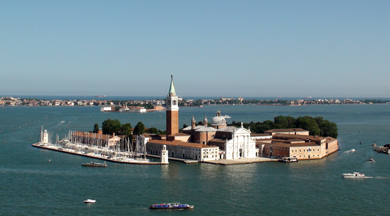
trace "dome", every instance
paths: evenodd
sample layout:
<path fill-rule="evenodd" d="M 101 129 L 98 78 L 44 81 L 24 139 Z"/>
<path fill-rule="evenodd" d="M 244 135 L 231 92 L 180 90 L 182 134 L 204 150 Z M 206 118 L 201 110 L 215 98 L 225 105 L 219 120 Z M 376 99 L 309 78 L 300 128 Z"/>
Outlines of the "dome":
<path fill-rule="evenodd" d="M 225 117 L 221 116 L 216 116 L 212 118 L 211 125 L 226 125 L 226 122 Z"/>

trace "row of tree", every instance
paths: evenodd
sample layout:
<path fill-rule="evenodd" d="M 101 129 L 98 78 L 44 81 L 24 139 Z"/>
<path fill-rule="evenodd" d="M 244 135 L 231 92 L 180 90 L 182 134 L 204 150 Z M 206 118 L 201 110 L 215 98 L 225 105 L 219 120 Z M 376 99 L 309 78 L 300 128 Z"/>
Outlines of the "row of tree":
<path fill-rule="evenodd" d="M 140 135 L 146 132 L 145 126 L 142 122 L 138 122 L 134 129 L 132 128 L 131 123 L 127 123 L 123 124 L 117 119 L 111 120 L 113 119 L 108 119 L 102 122 L 102 133 L 104 134 L 111 135 L 114 133 L 118 135 L 125 135 L 130 137 L 133 135 Z M 94 125 L 94 129 L 93 132 L 96 133 L 100 130 L 99 126 L 97 123 Z"/>
<path fill-rule="evenodd" d="M 102 122 L 102 133 L 104 134 L 111 135 L 114 133 L 118 135 L 124 135 L 132 138 L 132 135 L 140 135 L 144 133 L 155 134 L 159 135 L 160 134 L 166 134 L 166 131 L 161 131 L 154 127 L 149 128 L 145 128 L 144 124 L 142 122 L 138 122 L 134 129 L 132 128 L 131 123 L 127 123 L 123 124 L 117 119 L 111 120 L 113 119 L 108 119 Z M 93 132 L 96 133 L 100 130 L 99 125 L 96 123 L 94 126 Z"/>
<path fill-rule="evenodd" d="M 289 116 L 278 116 L 274 117 L 274 121 L 268 120 L 261 122 L 256 122 L 244 123 L 244 128 L 249 128 L 254 133 L 263 133 L 268 130 L 275 129 L 300 128 L 304 129 L 309 131 L 310 135 L 331 136 L 329 137 L 338 138 L 338 128 L 336 123 L 328 121 L 322 117 L 316 117 L 314 118 L 309 116 L 305 116 L 296 118 Z M 242 123 L 233 121 L 231 125 L 239 127 Z"/>

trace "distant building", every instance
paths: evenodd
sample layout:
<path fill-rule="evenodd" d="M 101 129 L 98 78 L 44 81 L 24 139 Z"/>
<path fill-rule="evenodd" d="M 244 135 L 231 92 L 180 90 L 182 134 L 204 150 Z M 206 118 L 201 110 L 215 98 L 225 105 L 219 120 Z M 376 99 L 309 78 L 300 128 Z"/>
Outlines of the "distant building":
<path fill-rule="evenodd" d="M 110 112 L 115 111 L 115 106 L 102 106 L 101 108 L 101 112 Z"/>

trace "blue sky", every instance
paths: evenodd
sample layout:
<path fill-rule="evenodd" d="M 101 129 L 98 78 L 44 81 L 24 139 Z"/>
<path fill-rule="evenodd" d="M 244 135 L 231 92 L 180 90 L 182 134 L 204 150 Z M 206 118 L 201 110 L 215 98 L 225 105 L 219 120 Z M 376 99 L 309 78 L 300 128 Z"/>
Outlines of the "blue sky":
<path fill-rule="evenodd" d="M 169 90 L 170 75 L 173 74 L 177 93 L 182 96 L 227 96 L 276 97 L 388 97 L 390 90 L 390 1 L 186 1 L 16 1 L 0 0 L 0 95 L 87 95 L 146 96 L 165 96 Z"/>

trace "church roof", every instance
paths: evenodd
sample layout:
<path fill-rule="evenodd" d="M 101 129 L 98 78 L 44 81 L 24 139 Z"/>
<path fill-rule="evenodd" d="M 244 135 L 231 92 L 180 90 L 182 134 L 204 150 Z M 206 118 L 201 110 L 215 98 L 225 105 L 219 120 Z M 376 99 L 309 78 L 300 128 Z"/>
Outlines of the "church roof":
<path fill-rule="evenodd" d="M 178 140 L 170 141 L 156 140 L 152 140 L 147 143 L 163 145 L 178 146 L 186 147 L 199 148 L 207 148 L 218 147 L 216 146 L 211 146 L 197 143 L 193 143 L 185 142 Z"/>
<path fill-rule="evenodd" d="M 215 128 L 201 125 L 196 126 L 194 129 L 194 130 L 198 132 L 215 132 L 218 130 L 216 129 Z M 183 131 L 189 131 L 193 129 L 191 128 L 193 127 L 189 126 L 185 128 L 183 128 Z"/>
<path fill-rule="evenodd" d="M 204 126 L 198 126 L 198 128 L 195 128 L 195 131 L 198 132 L 215 132 L 218 130 L 212 127 Z"/>
<path fill-rule="evenodd" d="M 223 128 L 218 129 L 218 131 L 225 132 L 233 132 L 239 129 L 239 128 L 232 126 L 228 126 Z"/>

